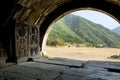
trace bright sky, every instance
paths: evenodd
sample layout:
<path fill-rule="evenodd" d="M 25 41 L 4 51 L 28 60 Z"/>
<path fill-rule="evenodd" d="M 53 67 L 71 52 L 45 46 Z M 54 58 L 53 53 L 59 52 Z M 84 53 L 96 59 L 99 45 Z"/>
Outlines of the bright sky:
<path fill-rule="evenodd" d="M 103 13 L 97 11 L 89 10 L 80 10 L 82 11 L 77 11 L 72 13 L 72 14 L 80 16 L 85 18 L 95 23 L 100 24 L 101 24 L 106 27 L 112 30 L 113 29 L 119 26 L 120 26 L 120 25 L 116 20 L 109 16 Z"/>

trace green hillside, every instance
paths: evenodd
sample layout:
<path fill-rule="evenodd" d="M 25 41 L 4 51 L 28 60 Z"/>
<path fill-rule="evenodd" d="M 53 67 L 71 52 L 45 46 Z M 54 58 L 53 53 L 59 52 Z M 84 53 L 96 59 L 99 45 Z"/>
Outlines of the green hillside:
<path fill-rule="evenodd" d="M 69 43 L 72 44 L 77 43 L 75 44 L 85 43 L 85 41 L 78 36 L 71 28 L 66 25 L 63 21 L 59 20 L 54 26 L 51 31 L 49 35 L 49 37 L 47 43 L 49 45 L 65 45 L 65 43 Z"/>
<path fill-rule="evenodd" d="M 55 40 L 56 42 L 56 44 L 60 42 L 64 44 L 66 43 L 79 44 L 89 44 L 89 46 L 93 46 L 96 47 L 100 45 L 105 45 L 103 46 L 109 47 L 120 48 L 120 35 L 115 34 L 115 33 L 101 25 L 97 24 L 94 23 L 84 18 L 70 14 L 71 15 L 68 15 L 62 18 L 55 24 L 53 29 L 52 29 L 50 34 L 48 38 L 48 42 L 49 44 L 47 45 L 51 45 Z"/>

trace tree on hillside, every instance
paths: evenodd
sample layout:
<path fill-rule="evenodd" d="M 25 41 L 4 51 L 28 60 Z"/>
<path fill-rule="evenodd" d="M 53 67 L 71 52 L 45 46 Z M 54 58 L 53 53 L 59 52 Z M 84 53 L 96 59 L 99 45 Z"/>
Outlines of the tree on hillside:
<path fill-rule="evenodd" d="M 47 45 L 54 46 L 64 46 L 65 44 L 64 40 L 60 38 L 56 38 L 56 39 L 52 41 L 51 42 L 48 38 Z"/>

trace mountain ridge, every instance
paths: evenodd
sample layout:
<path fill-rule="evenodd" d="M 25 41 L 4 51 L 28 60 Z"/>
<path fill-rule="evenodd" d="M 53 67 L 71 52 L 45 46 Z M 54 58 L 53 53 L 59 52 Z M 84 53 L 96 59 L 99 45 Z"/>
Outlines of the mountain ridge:
<path fill-rule="evenodd" d="M 55 35 L 56 34 L 60 39 L 64 39 L 63 40 L 66 44 L 67 42 L 69 43 L 71 42 L 65 40 L 67 39 L 70 40 L 68 39 L 72 40 L 71 38 L 75 39 L 70 43 L 81 44 L 83 44 L 96 47 L 99 45 L 101 45 L 101 44 L 106 46 L 107 47 L 120 48 L 120 42 L 119 44 L 120 39 L 120 35 L 117 34 L 108 29 L 103 26 L 99 24 L 94 23 L 82 17 L 71 14 L 67 15 L 62 18 L 58 21 L 57 22 L 54 26 L 55 27 L 59 27 L 61 26 L 62 28 L 64 23 L 64 27 L 68 28 L 70 29 L 66 32 L 69 33 L 67 36 L 67 37 L 63 35 L 64 37 L 59 37 L 62 36 L 60 33 L 64 34 L 63 33 L 65 32 L 63 28 L 62 30 L 63 32 L 58 32 L 60 31 L 60 27 L 58 30 L 54 28 L 52 29 L 56 31 L 56 32 L 57 33 L 53 34 L 52 30 L 50 34 L 51 36 L 51 37 Z M 69 35 L 70 37 L 70 33 L 75 33 L 73 34 L 77 36 L 76 37 L 71 35 L 73 37 L 69 38 L 68 35 Z M 61 22 L 62 24 L 59 23 Z M 59 35 L 57 34 L 59 33 Z M 49 37 L 48 38 L 49 40 Z M 74 41 L 76 42 L 73 42 Z"/>
<path fill-rule="evenodd" d="M 112 30 L 114 32 L 120 35 L 120 26 L 118 26 L 118 27 Z"/>

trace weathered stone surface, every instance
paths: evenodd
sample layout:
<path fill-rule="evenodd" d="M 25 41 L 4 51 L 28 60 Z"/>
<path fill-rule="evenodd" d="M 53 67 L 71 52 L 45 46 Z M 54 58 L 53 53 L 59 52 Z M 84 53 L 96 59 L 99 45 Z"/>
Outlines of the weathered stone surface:
<path fill-rule="evenodd" d="M 8 78 L 6 79 L 15 80 L 53 80 L 54 78 L 55 77 L 59 75 L 59 73 L 53 72 L 48 70 L 44 70 L 40 68 L 37 68 L 33 67 L 35 68 L 31 67 L 23 66 L 17 66 L 19 65 L 15 66 L 5 69 L 2 74 L 4 74 L 4 77 Z"/>
<path fill-rule="evenodd" d="M 91 67 L 89 66 L 93 67 L 106 68 L 111 69 L 109 68 L 113 69 L 117 69 L 120 70 L 120 62 L 113 62 L 101 61 L 88 61 L 87 65 L 86 63 L 85 66 L 87 66 Z"/>
<path fill-rule="evenodd" d="M 120 80 L 120 73 L 118 72 L 109 72 L 106 68 L 98 66 L 95 65 L 97 65 L 96 62 L 98 61 L 90 61 L 89 63 L 89 61 L 85 63 L 82 64 L 86 65 L 81 68 L 79 67 L 75 68 L 77 67 L 69 67 L 69 65 L 67 65 L 67 62 L 66 65 L 62 65 L 65 63 L 58 65 L 57 66 L 57 62 L 55 63 L 54 64 L 52 60 L 48 60 L 50 61 L 49 62 L 51 61 L 51 63 L 42 62 L 37 61 L 33 62 L 29 62 L 21 63 L 17 65 L 16 65 L 3 69 L 0 70 L 0 78 L 1 80 L 5 78 L 12 80 Z M 113 66 L 114 66 L 113 68 L 117 67 L 112 64 L 116 64 L 117 63 L 111 62 L 111 65 L 110 62 L 106 62 L 107 63 L 100 61 L 97 62 L 103 64 L 101 63 L 107 64 L 109 63 L 109 65 L 104 65 L 108 67 L 112 65 Z M 65 59 L 65 62 L 66 61 L 72 61 L 70 60 L 68 58 L 68 60 Z M 75 63 L 74 62 L 76 63 L 76 59 L 75 61 L 74 60 L 71 62 Z M 43 57 L 42 60 L 46 61 Z M 64 59 L 62 62 L 61 60 L 61 63 L 64 62 Z M 89 64 L 91 63 L 92 65 Z M 82 62 L 81 60 L 80 62 Z"/>
<path fill-rule="evenodd" d="M 38 59 L 40 60 L 35 60 L 41 63 L 44 63 L 57 65 L 64 66 L 75 67 L 79 68 L 83 66 L 82 62 L 83 63 L 85 62 L 77 61 L 63 59 L 62 61 L 62 58 L 59 62 L 59 60 L 56 60 L 52 59 L 54 60 L 50 59 Z"/>
<path fill-rule="evenodd" d="M 36 62 L 31 62 L 27 63 L 23 63 L 18 65 L 24 66 L 23 65 L 28 67 L 39 68 L 43 69 L 44 70 L 51 70 L 57 72 L 55 71 L 59 72 L 63 71 L 68 68 L 70 67 L 66 66 L 63 66 L 51 64 L 44 63 Z"/>
<path fill-rule="evenodd" d="M 78 76 L 77 76 L 64 74 L 59 77 L 54 80 L 86 80 L 85 77 L 80 76 L 82 77 Z"/>

